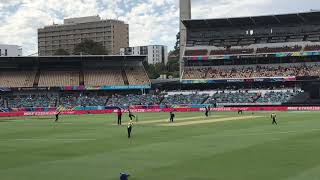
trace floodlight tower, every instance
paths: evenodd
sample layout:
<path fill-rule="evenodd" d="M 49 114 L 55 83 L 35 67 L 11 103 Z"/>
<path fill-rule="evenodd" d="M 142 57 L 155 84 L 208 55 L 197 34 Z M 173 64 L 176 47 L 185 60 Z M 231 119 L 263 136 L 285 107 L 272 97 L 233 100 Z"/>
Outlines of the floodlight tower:
<path fill-rule="evenodd" d="M 182 75 L 184 66 L 183 57 L 186 45 L 187 37 L 187 30 L 185 26 L 182 22 L 183 20 L 187 20 L 191 19 L 191 0 L 180 0 L 180 78 Z"/>

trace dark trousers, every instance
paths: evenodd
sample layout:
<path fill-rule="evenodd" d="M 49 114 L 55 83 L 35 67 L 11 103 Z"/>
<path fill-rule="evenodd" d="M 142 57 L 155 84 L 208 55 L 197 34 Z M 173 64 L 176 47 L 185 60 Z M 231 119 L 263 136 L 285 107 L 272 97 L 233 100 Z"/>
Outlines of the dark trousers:
<path fill-rule="evenodd" d="M 276 124 L 277 125 L 276 119 L 274 117 L 272 123 L 272 124 Z"/>
<path fill-rule="evenodd" d="M 205 113 L 206 118 L 207 117 L 209 116 L 209 112 L 207 110 Z"/>
<path fill-rule="evenodd" d="M 131 113 L 129 116 L 130 120 L 134 119 L 132 118 L 137 118 L 133 115 Z"/>
<path fill-rule="evenodd" d="M 121 125 L 122 117 L 123 116 L 118 116 L 118 125 Z"/>
<path fill-rule="evenodd" d="M 127 128 L 128 134 L 128 138 L 131 138 L 131 134 L 132 128 L 131 126 Z"/>
<path fill-rule="evenodd" d="M 172 117 L 170 117 L 170 122 L 173 122 L 174 120 L 174 118 Z"/>
<path fill-rule="evenodd" d="M 57 122 L 59 120 L 59 116 L 57 114 L 56 117 L 55 122 Z"/>

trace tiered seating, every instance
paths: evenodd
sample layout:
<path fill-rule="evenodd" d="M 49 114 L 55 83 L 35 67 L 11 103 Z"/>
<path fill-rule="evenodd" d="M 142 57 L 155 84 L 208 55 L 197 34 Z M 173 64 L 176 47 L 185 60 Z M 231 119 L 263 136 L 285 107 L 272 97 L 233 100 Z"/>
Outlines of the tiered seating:
<path fill-rule="evenodd" d="M 39 87 L 49 87 L 68 86 L 79 86 L 79 72 L 57 71 L 44 71 L 42 72 L 41 72 L 39 80 Z"/>
<path fill-rule="evenodd" d="M 146 106 L 153 105 L 159 105 L 161 100 L 162 100 L 162 96 L 153 95 L 149 94 L 143 95 L 138 95 L 130 94 L 128 95 L 114 95 L 108 100 L 107 105 L 110 106 L 118 106 L 125 107 L 135 105 L 142 105 Z"/>
<path fill-rule="evenodd" d="M 125 70 L 129 84 L 130 85 L 145 85 L 150 84 L 150 82 L 148 76 L 143 68 L 144 67 L 130 67 Z"/>
<path fill-rule="evenodd" d="M 299 92 L 289 92 L 291 91 L 283 92 L 276 92 L 270 91 L 272 92 L 268 92 L 260 97 L 256 102 L 259 103 L 280 103 L 278 104 L 288 102 L 292 97 L 296 96 Z"/>
<path fill-rule="evenodd" d="M 59 100 L 59 105 L 69 109 L 73 108 L 77 106 L 82 106 L 86 107 L 87 106 L 105 106 L 108 98 L 105 96 L 89 95 L 85 95 L 79 94 L 81 95 L 71 94 L 64 94 L 66 95 L 62 95 Z"/>
<path fill-rule="evenodd" d="M 174 95 L 165 97 L 165 98 L 162 102 L 162 104 L 167 105 L 181 105 L 198 104 L 202 104 L 209 95 L 207 94 L 191 94 L 187 95 L 179 94 L 178 95 Z"/>
<path fill-rule="evenodd" d="M 240 54 L 250 54 L 254 53 L 254 49 L 245 48 L 243 49 L 236 49 L 220 50 L 212 50 L 210 53 L 210 55 L 225 55 Z"/>
<path fill-rule="evenodd" d="M 215 93 L 212 97 L 211 95 L 206 102 L 206 104 L 226 103 L 254 103 L 259 97 L 259 93 L 251 93 L 244 91 L 245 92 L 238 91 L 240 92 L 226 92 L 228 93 L 223 92 L 219 92 Z"/>
<path fill-rule="evenodd" d="M 206 49 L 202 49 L 198 50 L 186 50 L 185 52 L 185 56 L 204 56 L 208 55 L 208 50 Z"/>
<path fill-rule="evenodd" d="M 18 71 L 14 72 L 0 72 L 0 87 L 32 87 L 34 83 L 35 75 L 36 73 L 32 71 Z"/>
<path fill-rule="evenodd" d="M 305 47 L 304 51 L 320 51 L 320 45 L 309 45 Z"/>
<path fill-rule="evenodd" d="M 295 45 L 297 46 L 292 46 L 276 47 L 269 47 L 259 48 L 257 49 L 257 53 L 272 53 L 287 52 L 297 52 L 302 50 L 302 46 Z"/>
<path fill-rule="evenodd" d="M 84 74 L 84 84 L 87 86 L 96 86 L 115 85 L 124 85 L 124 81 L 121 74 L 121 70 L 120 69 L 118 70 L 107 70 L 101 71 L 103 70 L 93 71 L 85 71 Z"/>
<path fill-rule="evenodd" d="M 184 78 L 187 79 L 202 79 L 206 78 L 206 74 L 208 70 L 205 68 L 197 69 L 193 69 L 187 68 L 189 69 L 185 69 L 184 74 Z"/>
<path fill-rule="evenodd" d="M 57 96 L 55 95 L 19 95 L 17 96 L 13 96 L 8 98 L 8 106 L 13 108 L 25 108 L 30 107 L 28 108 L 43 107 L 54 107 L 56 106 Z"/>
<path fill-rule="evenodd" d="M 241 78 L 276 77 L 289 77 L 294 76 L 303 77 L 316 76 L 320 76 L 320 66 L 316 64 L 307 65 L 295 64 L 288 66 L 282 66 L 279 64 L 278 66 L 272 65 L 274 66 L 245 66 L 238 68 L 234 67 L 234 68 L 225 69 L 217 67 L 211 67 L 199 69 L 192 69 L 190 68 L 186 70 L 184 74 L 183 79 L 218 79 L 237 78 Z"/>
<path fill-rule="evenodd" d="M 4 100 L 1 96 L 0 98 L 0 108 L 5 108 L 5 105 Z"/>

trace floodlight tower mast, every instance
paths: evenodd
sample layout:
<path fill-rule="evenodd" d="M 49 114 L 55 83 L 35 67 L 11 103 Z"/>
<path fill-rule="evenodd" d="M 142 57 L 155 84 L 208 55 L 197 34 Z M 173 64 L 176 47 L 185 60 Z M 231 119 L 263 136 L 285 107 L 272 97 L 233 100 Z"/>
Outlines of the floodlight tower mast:
<path fill-rule="evenodd" d="M 182 79 L 182 75 L 184 68 L 184 64 L 183 57 L 186 45 L 187 37 L 187 30 L 185 26 L 182 22 L 183 20 L 187 20 L 191 19 L 191 0 L 180 0 L 180 76 Z"/>

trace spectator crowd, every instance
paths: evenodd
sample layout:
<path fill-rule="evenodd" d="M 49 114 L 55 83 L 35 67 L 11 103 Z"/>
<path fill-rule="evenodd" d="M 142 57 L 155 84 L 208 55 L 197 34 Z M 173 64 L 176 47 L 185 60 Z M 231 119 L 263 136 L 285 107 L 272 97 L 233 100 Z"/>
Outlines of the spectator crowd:
<path fill-rule="evenodd" d="M 217 67 L 197 68 L 187 68 L 184 72 L 183 79 L 217 79 L 240 78 L 258 78 L 265 77 L 263 78 L 274 77 L 287 77 L 294 76 L 301 77 L 316 76 L 320 76 L 320 65 L 314 64 L 314 65 L 305 66 L 307 65 L 299 66 L 257 66 L 244 66 L 241 68 L 230 68 L 226 69 Z"/>
<path fill-rule="evenodd" d="M 205 104 L 221 104 L 228 103 L 226 104 L 257 103 L 261 103 L 276 104 L 288 102 L 293 97 L 300 93 L 291 90 L 285 91 L 280 91 L 266 90 L 262 93 L 258 91 L 248 91 L 240 90 L 238 91 L 219 91 L 209 94 L 201 93 L 203 94 L 195 93 L 180 94 L 178 93 L 172 95 L 166 94 L 155 95 L 151 94 L 146 94 L 140 95 L 136 94 L 118 95 L 114 95 L 110 96 L 106 95 L 90 94 L 61 94 L 60 96 L 57 94 L 23 95 L 7 96 L 0 97 L 0 108 L 34 108 L 39 107 L 43 108 L 52 107 L 59 107 L 61 106 L 70 109 L 80 106 L 84 107 L 93 106 L 115 106 L 119 107 L 140 106 L 150 106 L 163 105 L 161 106 L 180 105 Z"/>

